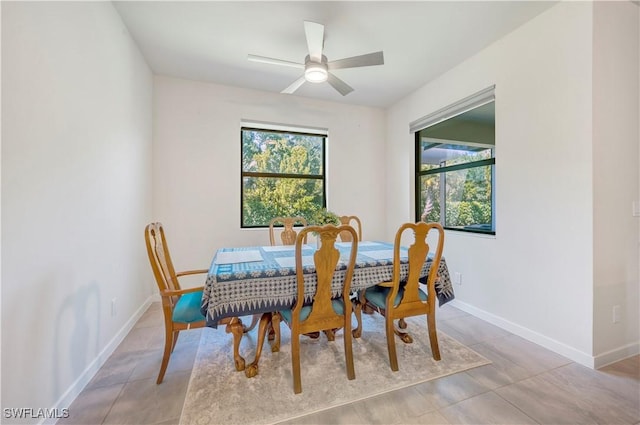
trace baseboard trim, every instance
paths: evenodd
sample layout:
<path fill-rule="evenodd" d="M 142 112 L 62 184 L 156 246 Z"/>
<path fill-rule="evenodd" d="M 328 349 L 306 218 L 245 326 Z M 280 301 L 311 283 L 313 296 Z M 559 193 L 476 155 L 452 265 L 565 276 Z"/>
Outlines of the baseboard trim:
<path fill-rule="evenodd" d="M 595 369 L 595 358 L 588 354 L 580 351 L 563 343 L 548 337 L 488 312 L 463 302 L 454 299 L 450 304 L 457 308 L 525 339 L 550 350 L 584 366 Z"/>
<path fill-rule="evenodd" d="M 596 369 L 598 369 L 621 360 L 640 354 L 640 341 L 638 341 L 618 348 L 595 356 L 594 361 L 594 365 Z"/>
<path fill-rule="evenodd" d="M 51 410 L 56 411 L 60 411 L 64 408 L 68 408 L 104 364 L 109 357 L 116 349 L 154 300 L 153 296 L 149 296 L 142 305 L 109 342 L 105 347 L 91 363 L 65 392 Z M 48 418 L 41 421 L 40 424 L 54 424 L 58 419 L 52 418 Z"/>

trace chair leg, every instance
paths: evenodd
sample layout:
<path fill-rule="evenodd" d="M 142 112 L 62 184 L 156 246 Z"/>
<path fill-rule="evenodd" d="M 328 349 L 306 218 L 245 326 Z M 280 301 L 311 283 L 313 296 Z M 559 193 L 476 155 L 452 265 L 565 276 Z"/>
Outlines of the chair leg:
<path fill-rule="evenodd" d="M 406 332 L 402 331 L 407 327 L 406 321 L 405 323 L 404 319 L 400 319 L 398 322 L 398 328 L 394 328 L 395 332 L 400 338 L 404 343 L 412 343 L 413 341 L 412 337 Z M 401 324 L 402 323 L 404 324 L 404 328 L 400 326 Z"/>
<path fill-rule="evenodd" d="M 279 313 L 273 313 L 272 318 L 271 325 L 271 329 L 274 335 L 273 340 L 271 347 L 271 352 L 278 352 L 280 349 L 281 337 L 280 328 L 280 324 L 281 318 Z"/>
<path fill-rule="evenodd" d="M 268 328 L 268 330 L 267 337 L 268 341 L 274 341 L 275 337 L 275 332 L 271 323 Z M 272 314 L 276 314 L 278 313 L 274 313 Z"/>
<path fill-rule="evenodd" d="M 352 332 L 354 338 L 360 338 L 362 334 L 362 304 L 359 299 L 355 302 L 355 306 L 354 311 L 357 323 L 357 326 Z"/>
<path fill-rule="evenodd" d="M 292 366 L 294 385 L 294 393 L 298 394 L 302 392 L 301 383 L 300 357 L 300 349 L 299 334 L 292 332 L 291 338 L 292 356 Z"/>
<path fill-rule="evenodd" d="M 226 328 L 226 333 L 232 333 L 233 337 L 233 351 L 234 361 L 235 367 L 237 371 L 241 371 L 245 369 L 245 362 L 244 358 L 240 355 L 239 350 L 241 339 L 243 335 L 243 328 L 242 324 L 239 319 L 234 317 L 231 321 L 227 323 Z"/>
<path fill-rule="evenodd" d="M 349 380 L 355 379 L 355 371 L 353 357 L 352 339 L 352 335 L 350 323 L 350 316 L 345 321 L 344 343 L 345 347 L 345 358 L 347 370 L 347 375 Z"/>
<path fill-rule="evenodd" d="M 396 351 L 395 340 L 395 330 L 392 318 L 386 317 L 385 316 L 386 334 L 388 347 L 388 351 L 390 364 L 392 371 L 398 371 L 398 364 Z"/>
<path fill-rule="evenodd" d="M 325 334 L 329 342 L 330 341 L 334 341 L 335 339 L 335 331 L 332 329 L 328 329 L 330 330 L 325 330 L 323 331 Z"/>
<path fill-rule="evenodd" d="M 265 338 L 272 319 L 272 313 L 263 313 L 260 321 L 258 331 L 258 340 L 256 346 L 255 360 L 249 365 L 245 369 L 245 374 L 247 378 L 251 378 L 257 375 L 259 370 L 259 360 L 261 356 Z"/>
<path fill-rule="evenodd" d="M 174 332 L 167 326 L 165 326 L 165 344 L 162 361 L 159 373 L 157 379 L 156 383 L 158 384 L 162 383 L 168 364 L 174 344 Z"/>
<path fill-rule="evenodd" d="M 261 315 L 259 314 L 255 314 L 252 316 L 252 320 L 251 324 L 247 327 L 244 327 L 243 325 L 243 332 L 246 333 L 247 333 L 254 329 L 257 324 L 258 324 L 261 317 Z"/>
<path fill-rule="evenodd" d="M 173 352 L 177 343 L 178 338 L 180 333 L 180 331 L 174 331 L 173 334 L 173 341 L 172 345 L 171 352 Z"/>
<path fill-rule="evenodd" d="M 427 314 L 427 320 L 429 336 L 431 348 L 434 360 L 438 361 L 441 359 L 438 342 L 437 336 L 435 316 L 434 314 Z"/>

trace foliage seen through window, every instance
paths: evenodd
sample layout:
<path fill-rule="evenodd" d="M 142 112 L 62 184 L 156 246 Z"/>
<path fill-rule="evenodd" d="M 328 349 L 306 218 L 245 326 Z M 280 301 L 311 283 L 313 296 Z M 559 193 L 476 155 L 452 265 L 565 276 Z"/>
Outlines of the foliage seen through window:
<path fill-rule="evenodd" d="M 322 135 L 245 128 L 241 129 L 242 148 L 242 227 L 266 227 L 272 218 L 280 216 L 295 216 L 312 217 L 315 213 L 326 205 L 325 197 L 324 156 L 326 137 Z"/>

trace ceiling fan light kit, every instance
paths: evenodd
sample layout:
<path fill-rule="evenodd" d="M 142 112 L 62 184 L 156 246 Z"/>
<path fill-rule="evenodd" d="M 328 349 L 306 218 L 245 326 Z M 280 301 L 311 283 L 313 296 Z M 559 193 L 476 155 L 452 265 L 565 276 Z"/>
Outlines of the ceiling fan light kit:
<path fill-rule="evenodd" d="M 322 55 L 323 61 L 319 63 L 311 61 L 308 55 L 305 64 L 305 69 L 304 76 L 306 81 L 314 83 L 319 83 L 327 81 L 328 77 L 328 70 L 327 68 L 326 57 Z"/>
<path fill-rule="evenodd" d="M 304 68 L 304 74 L 281 92 L 289 94 L 293 93 L 305 82 L 318 83 L 327 82 L 344 97 L 354 89 L 333 74 L 328 70 L 380 65 L 384 64 L 383 52 L 382 51 L 346 58 L 331 62 L 328 62 L 326 57 L 322 53 L 324 45 L 324 25 L 308 21 L 304 21 L 304 25 L 309 55 L 306 56 L 304 64 L 283 60 L 248 54 L 249 61 L 300 68 Z"/>

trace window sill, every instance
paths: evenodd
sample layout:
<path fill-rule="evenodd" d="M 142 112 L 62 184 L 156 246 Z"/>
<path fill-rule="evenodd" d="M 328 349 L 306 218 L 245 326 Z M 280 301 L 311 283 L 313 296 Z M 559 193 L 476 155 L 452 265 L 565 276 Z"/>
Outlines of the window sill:
<path fill-rule="evenodd" d="M 453 231 L 462 234 L 473 236 L 477 236 L 485 238 L 494 239 L 496 238 L 496 231 L 486 231 L 467 229 L 459 227 L 443 227 L 447 231 Z"/>

